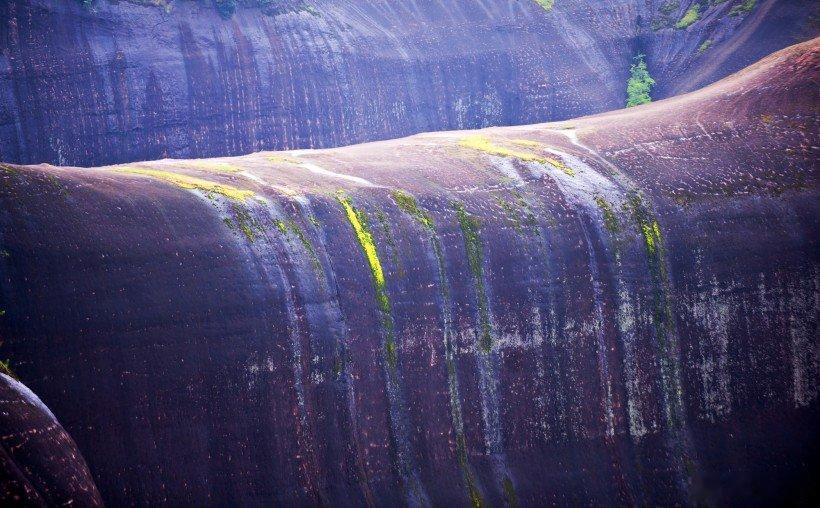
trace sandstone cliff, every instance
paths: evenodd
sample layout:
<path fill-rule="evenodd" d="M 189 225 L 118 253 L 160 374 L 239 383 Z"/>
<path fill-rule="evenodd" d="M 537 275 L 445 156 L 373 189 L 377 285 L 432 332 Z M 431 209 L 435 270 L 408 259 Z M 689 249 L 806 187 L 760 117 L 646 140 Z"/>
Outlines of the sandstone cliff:
<path fill-rule="evenodd" d="M 657 83 L 656 98 L 697 89 L 815 32 L 816 3 L 793 0 L 700 0 L 697 20 L 684 28 L 674 28 L 696 2 L 632 0 L 557 0 L 549 11 L 533 0 L 386 1 L 382 0 L 282 0 L 278 15 L 263 15 L 259 9 L 241 8 L 227 21 L 207 1 L 96 0 L 88 10 L 74 0 L 6 0 L 0 3 L 0 161 L 84 166 L 160 158 L 238 155 L 265 149 L 321 148 L 402 136 L 422 131 L 473 128 L 557 120 L 623 107 L 628 70 L 633 57 L 644 52 Z M 171 10 L 147 4 L 170 4 Z M 733 11 L 746 3 L 749 10 Z"/>
<path fill-rule="evenodd" d="M 817 85 L 819 40 L 784 50 L 702 91 L 635 108 L 562 123 L 419 135 L 403 139 L 318 151 L 264 152 L 236 158 L 159 161 L 89 169 L 4 165 L 0 171 L 0 354 L 48 404 L 79 443 L 104 498 L 112 503 L 231 504 L 308 503 L 563 504 L 763 504 L 807 497 L 818 460 L 818 256 Z"/>
<path fill-rule="evenodd" d="M 88 468 L 74 443 L 50 411 L 28 388 L 5 374 L 0 373 L 0 503 L 4 506 L 66 506 L 71 505 L 93 507 L 103 505 Z"/>

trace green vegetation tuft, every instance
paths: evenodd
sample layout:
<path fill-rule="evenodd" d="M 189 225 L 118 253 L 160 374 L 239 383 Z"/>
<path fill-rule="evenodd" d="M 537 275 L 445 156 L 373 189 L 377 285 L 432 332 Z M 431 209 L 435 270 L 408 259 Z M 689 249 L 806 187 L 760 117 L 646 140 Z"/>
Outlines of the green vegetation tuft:
<path fill-rule="evenodd" d="M 0 360 L 0 373 L 4 374 L 14 379 L 19 381 L 19 379 L 16 375 L 11 368 L 9 358 L 5 361 Z"/>
<path fill-rule="evenodd" d="M 700 19 L 700 11 L 701 7 L 699 3 L 695 3 L 688 9 L 684 15 L 675 25 L 675 29 L 685 29 L 692 25 Z"/>
<path fill-rule="evenodd" d="M 595 201 L 599 208 L 600 208 L 603 215 L 604 223 L 605 228 L 611 233 L 615 234 L 620 231 L 620 223 L 609 202 L 601 196 L 596 196 Z"/>
<path fill-rule="evenodd" d="M 415 197 L 401 190 L 394 190 L 391 195 L 398 207 L 403 211 L 411 216 L 424 227 L 430 230 L 434 230 L 434 221 L 430 215 L 419 207 Z"/>
<path fill-rule="evenodd" d="M 235 204 L 231 206 L 235 222 L 238 228 L 251 243 L 254 242 L 258 234 L 264 233 L 265 229 L 262 223 L 252 216 L 248 210 L 242 206 Z M 227 219 L 226 224 L 231 228 L 230 219 Z"/>
<path fill-rule="evenodd" d="M 752 11 L 756 5 L 757 0 L 744 0 L 743 2 L 733 7 L 732 8 L 729 13 L 730 16 L 744 16 Z"/>
<path fill-rule="evenodd" d="M 469 268 L 473 276 L 477 294 L 480 330 L 479 345 L 481 350 L 486 353 L 490 353 L 492 346 L 492 339 L 489 312 L 489 302 L 486 292 L 483 267 L 484 259 L 482 242 L 480 236 L 480 225 L 478 220 L 467 212 L 463 204 L 455 201 L 452 205 L 456 212 L 458 221 L 463 235 Z"/>
<path fill-rule="evenodd" d="M 552 10 L 554 6 L 555 0 L 535 0 L 536 3 L 541 6 L 544 10 L 548 12 Z"/>
<path fill-rule="evenodd" d="M 512 481 L 509 477 L 505 477 L 502 483 L 505 498 L 509 507 L 514 508 L 518 508 L 518 500 L 516 492 Z"/>
<path fill-rule="evenodd" d="M 707 39 L 698 47 L 697 54 L 699 55 L 703 53 L 709 49 L 712 46 L 713 42 L 711 39 Z"/>
<path fill-rule="evenodd" d="M 630 68 L 630 77 L 627 84 L 627 100 L 626 107 L 631 107 L 651 102 L 651 98 L 650 94 L 652 86 L 655 84 L 655 80 L 651 77 L 644 59 L 644 55 L 641 54 L 635 57 L 635 61 Z"/>

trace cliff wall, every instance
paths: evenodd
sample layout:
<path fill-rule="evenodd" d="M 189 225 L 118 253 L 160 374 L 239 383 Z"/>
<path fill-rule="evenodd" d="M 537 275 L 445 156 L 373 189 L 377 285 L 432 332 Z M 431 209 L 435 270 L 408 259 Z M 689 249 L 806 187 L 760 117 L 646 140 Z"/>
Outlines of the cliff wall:
<path fill-rule="evenodd" d="M 264 152 L 236 158 L 159 161 L 89 169 L 3 165 L 0 173 L 0 354 L 55 412 L 81 448 L 105 500 L 112 504 L 393 503 L 563 505 L 767 504 L 808 499 L 818 463 L 818 241 L 817 102 L 818 40 L 788 49 L 704 90 L 638 108 L 562 123 L 419 135 L 403 139 L 318 151 Z"/>
<path fill-rule="evenodd" d="M 25 386 L 4 373 L 0 373 L 0 500 L 4 506 L 56 506 L 75 505 L 91 507 L 102 507 L 103 503 L 86 464 L 73 441 L 42 401 Z"/>
<path fill-rule="evenodd" d="M 623 107 L 630 64 L 637 54 L 646 53 L 651 73 L 657 78 L 656 98 L 691 91 L 740 69 L 774 51 L 803 40 L 816 31 L 816 4 L 794 0 L 702 2 L 697 21 L 685 28 L 674 28 L 696 2 L 629 0 L 594 1 L 558 0 L 549 11 L 533 0 L 469 0 L 385 2 L 381 0 L 282 0 L 277 15 L 266 15 L 256 8 L 241 8 L 228 20 L 219 15 L 211 2 L 120 1 L 96 0 L 89 9 L 72 0 L 6 0 L 0 4 L 0 161 L 90 166 L 140 160 L 237 155 L 271 149 L 321 148 L 403 136 L 417 132 L 530 123 L 575 117 Z M 731 14 L 742 3 L 752 8 Z"/>

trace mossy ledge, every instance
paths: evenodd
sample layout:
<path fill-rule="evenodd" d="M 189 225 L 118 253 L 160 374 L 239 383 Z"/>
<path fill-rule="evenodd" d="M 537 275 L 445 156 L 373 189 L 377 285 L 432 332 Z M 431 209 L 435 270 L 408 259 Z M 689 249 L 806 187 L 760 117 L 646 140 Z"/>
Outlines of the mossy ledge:
<path fill-rule="evenodd" d="M 147 177 L 166 182 L 181 188 L 191 190 L 198 190 L 210 194 L 220 194 L 227 198 L 241 202 L 244 202 L 255 195 L 253 191 L 245 189 L 240 189 L 229 185 L 166 171 L 125 166 L 115 168 L 112 171 L 117 173 Z"/>
<path fill-rule="evenodd" d="M 464 138 L 460 140 L 459 144 L 463 147 L 498 156 L 518 159 L 525 162 L 532 162 L 547 163 L 546 158 L 530 152 L 515 150 L 500 146 L 492 142 L 488 137 L 480 135 L 472 135 Z"/>
<path fill-rule="evenodd" d="M 477 296 L 479 325 L 480 329 L 479 340 L 479 348 L 485 354 L 490 352 L 493 344 L 489 305 L 484 278 L 484 270 L 483 265 L 484 261 L 483 246 L 480 236 L 480 223 L 476 218 L 469 214 L 462 203 L 453 201 L 452 206 L 456 213 L 463 237 L 470 270 L 473 277 Z"/>
<path fill-rule="evenodd" d="M 178 165 L 185 168 L 206 172 L 210 172 L 220 174 L 233 174 L 242 172 L 243 168 L 237 166 L 226 162 L 209 160 L 210 159 L 195 159 L 193 160 L 185 160 L 177 162 Z"/>
<path fill-rule="evenodd" d="M 512 149 L 493 143 L 488 137 L 480 135 L 471 135 L 460 140 L 459 145 L 462 147 L 471 149 L 497 156 L 517 159 L 523 162 L 536 162 L 542 164 L 549 164 L 571 176 L 575 175 L 574 170 L 555 158 L 541 155 L 526 151 Z M 511 141 L 512 143 L 531 148 L 544 148 L 541 144 L 537 142 L 523 139 L 516 139 Z"/>

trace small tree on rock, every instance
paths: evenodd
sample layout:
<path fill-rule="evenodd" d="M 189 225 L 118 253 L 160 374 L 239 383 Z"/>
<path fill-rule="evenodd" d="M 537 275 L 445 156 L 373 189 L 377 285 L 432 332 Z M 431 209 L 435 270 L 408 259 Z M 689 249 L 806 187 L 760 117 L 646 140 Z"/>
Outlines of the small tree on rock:
<path fill-rule="evenodd" d="M 651 98 L 650 94 L 651 88 L 655 83 L 655 80 L 650 76 L 644 59 L 644 55 L 641 54 L 635 57 L 635 61 L 630 68 L 631 75 L 627 84 L 627 102 L 626 107 L 630 107 L 651 102 Z"/>

